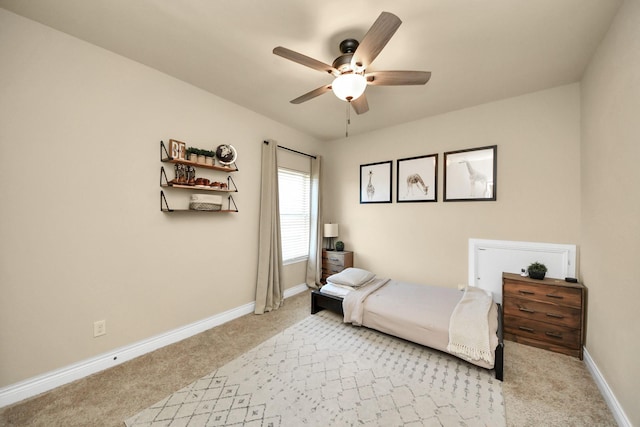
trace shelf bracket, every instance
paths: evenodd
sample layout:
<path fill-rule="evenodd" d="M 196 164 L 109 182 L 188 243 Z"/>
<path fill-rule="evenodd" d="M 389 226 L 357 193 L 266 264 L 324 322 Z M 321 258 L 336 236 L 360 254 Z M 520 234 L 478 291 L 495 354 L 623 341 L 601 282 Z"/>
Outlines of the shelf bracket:
<path fill-rule="evenodd" d="M 170 156 L 168 151 L 163 141 L 160 141 L 160 160 L 167 159 L 172 160 L 174 159 Z M 165 155 L 165 157 L 163 157 L 163 156 L 163 151 Z"/>
<path fill-rule="evenodd" d="M 235 192 L 239 192 L 238 191 L 237 187 L 233 179 L 230 175 L 228 175 L 227 180 L 227 187 L 230 191 L 231 189 L 231 184 L 233 184 L 233 188 Z"/>
<path fill-rule="evenodd" d="M 228 198 L 228 210 L 232 211 L 231 206 L 232 202 L 233 204 L 235 213 L 236 212 L 238 212 L 238 209 L 232 196 L 233 195 L 229 195 Z"/>
<path fill-rule="evenodd" d="M 161 166 L 160 175 L 160 186 L 169 186 L 168 179 L 166 173 L 166 172 L 163 166 Z M 163 180 L 164 177 L 164 182 Z"/>
<path fill-rule="evenodd" d="M 166 212 L 173 212 L 173 209 L 170 209 L 168 205 L 168 203 L 163 191 L 161 189 L 160 195 L 160 199 L 161 211 Z"/>

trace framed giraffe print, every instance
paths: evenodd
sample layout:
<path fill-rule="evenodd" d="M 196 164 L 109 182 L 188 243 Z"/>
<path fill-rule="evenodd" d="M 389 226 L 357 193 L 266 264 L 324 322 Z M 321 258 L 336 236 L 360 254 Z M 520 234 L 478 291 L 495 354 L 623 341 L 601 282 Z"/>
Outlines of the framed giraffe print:
<path fill-rule="evenodd" d="M 444 152 L 444 201 L 496 201 L 497 145 L 489 146 L 448 152 Z"/>
<path fill-rule="evenodd" d="M 396 199 L 398 203 L 405 202 L 437 202 L 437 178 L 438 154 L 432 154 L 396 160 L 397 162 Z"/>
<path fill-rule="evenodd" d="M 392 203 L 392 160 L 382 162 L 360 165 L 360 204 L 379 203 Z"/>

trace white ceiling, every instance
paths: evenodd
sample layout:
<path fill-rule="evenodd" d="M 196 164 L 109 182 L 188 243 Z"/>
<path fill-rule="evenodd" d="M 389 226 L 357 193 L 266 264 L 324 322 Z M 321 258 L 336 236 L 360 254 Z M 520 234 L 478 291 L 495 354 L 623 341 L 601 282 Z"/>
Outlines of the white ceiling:
<path fill-rule="evenodd" d="M 290 104 L 290 100 L 331 81 L 330 76 L 272 54 L 273 47 L 282 46 L 330 64 L 339 54 L 338 43 L 345 38 L 361 38 L 382 11 L 394 13 L 404 22 L 369 70 L 425 70 L 433 73 L 426 86 L 369 86 L 366 91 L 370 111 L 362 115 L 351 114 L 350 135 L 357 134 L 479 104 L 579 81 L 586 65 L 608 28 L 621 0 L 298 0 L 0 0 L 0 6 L 4 8 L 159 70 L 261 114 L 323 140 L 343 138 L 345 130 L 345 103 L 329 93 L 299 105 Z"/>

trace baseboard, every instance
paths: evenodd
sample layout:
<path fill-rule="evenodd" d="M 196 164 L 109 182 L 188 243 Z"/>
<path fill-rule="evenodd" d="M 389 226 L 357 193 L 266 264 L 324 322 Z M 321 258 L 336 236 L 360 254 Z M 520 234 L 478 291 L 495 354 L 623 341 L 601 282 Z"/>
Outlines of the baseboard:
<path fill-rule="evenodd" d="M 103 354 L 27 380 L 0 389 L 0 408 L 7 406 L 51 390 L 58 387 L 115 366 L 171 344 L 175 343 L 255 311 L 255 301 L 199 321 L 114 350 Z M 288 298 L 308 289 L 306 284 L 301 284 L 285 290 L 284 297 Z"/>
<path fill-rule="evenodd" d="M 585 365 L 591 374 L 613 415 L 616 421 L 620 427 L 632 427 L 632 425 L 626 414 L 612 391 L 585 347 L 583 350 L 583 357 Z"/>

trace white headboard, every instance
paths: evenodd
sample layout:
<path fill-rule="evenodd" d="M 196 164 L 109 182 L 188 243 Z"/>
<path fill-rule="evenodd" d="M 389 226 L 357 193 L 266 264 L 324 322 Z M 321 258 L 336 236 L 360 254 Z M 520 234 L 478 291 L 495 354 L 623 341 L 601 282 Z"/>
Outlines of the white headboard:
<path fill-rule="evenodd" d="M 492 240 L 469 239 L 469 274 L 468 285 L 475 286 L 491 291 L 496 302 L 502 303 L 502 273 L 506 272 L 519 274 L 522 269 L 526 269 L 532 262 L 539 262 L 545 264 L 548 269 L 546 276 L 555 278 L 576 277 L 576 245 Z"/>

